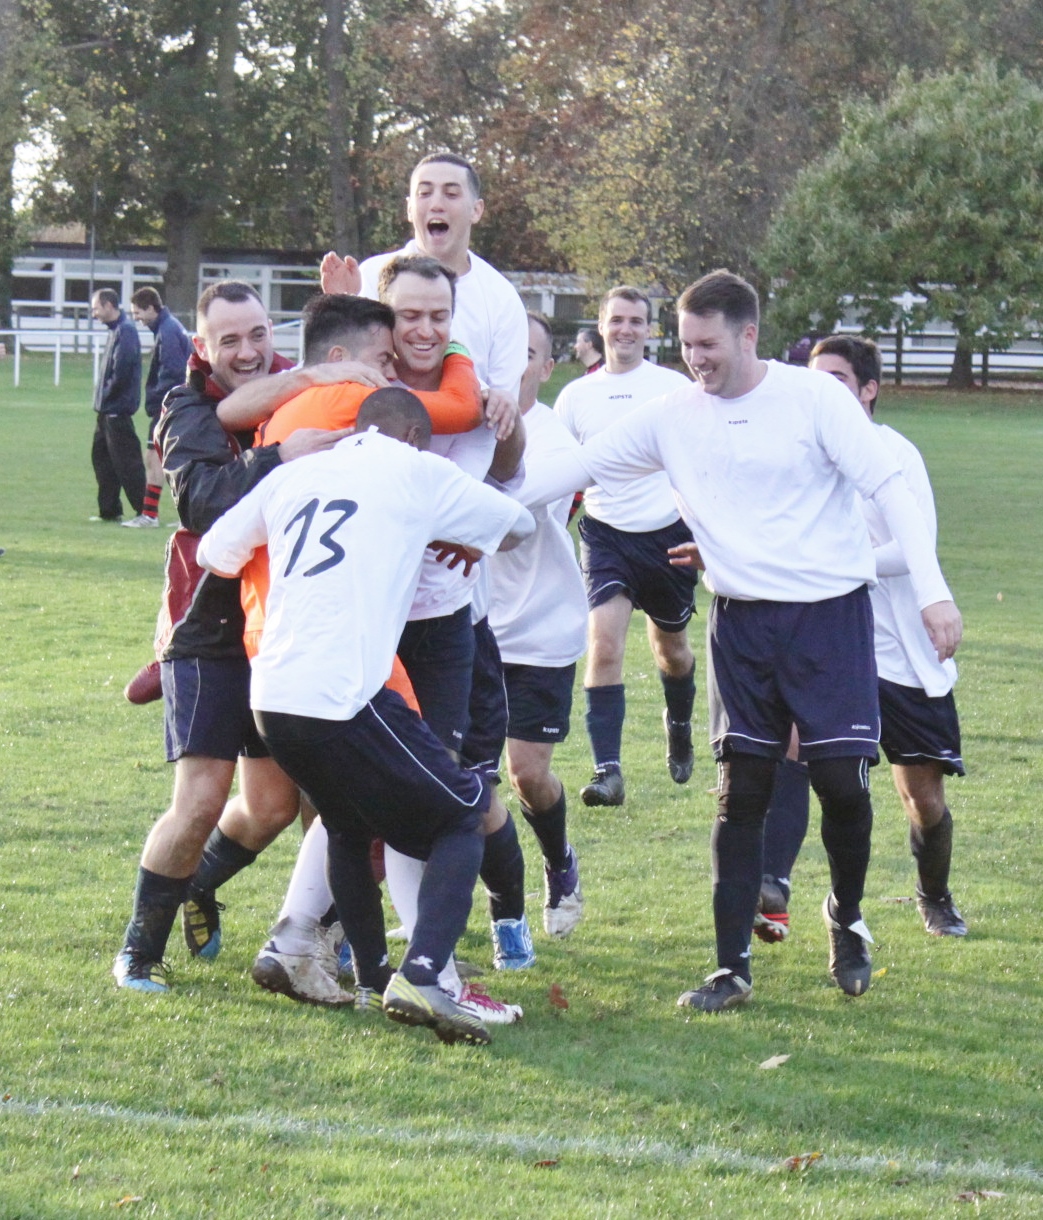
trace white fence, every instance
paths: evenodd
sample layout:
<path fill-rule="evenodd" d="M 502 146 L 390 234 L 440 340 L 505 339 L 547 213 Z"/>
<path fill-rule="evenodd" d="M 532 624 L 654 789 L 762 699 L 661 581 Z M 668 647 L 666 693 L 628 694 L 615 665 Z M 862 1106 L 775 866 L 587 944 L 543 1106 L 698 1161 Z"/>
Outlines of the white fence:
<path fill-rule="evenodd" d="M 12 361 L 13 385 L 17 388 L 21 382 L 22 362 L 25 352 L 53 352 L 53 385 L 60 386 L 63 356 L 90 354 L 93 365 L 92 383 L 97 384 L 100 362 L 109 333 L 106 327 L 74 332 L 64 329 L 0 330 L 0 341 Z M 303 355 L 303 339 L 300 321 L 296 320 L 274 326 L 275 349 L 294 361 L 300 361 Z M 144 360 L 154 347 L 154 336 L 149 329 L 138 327 Z"/>

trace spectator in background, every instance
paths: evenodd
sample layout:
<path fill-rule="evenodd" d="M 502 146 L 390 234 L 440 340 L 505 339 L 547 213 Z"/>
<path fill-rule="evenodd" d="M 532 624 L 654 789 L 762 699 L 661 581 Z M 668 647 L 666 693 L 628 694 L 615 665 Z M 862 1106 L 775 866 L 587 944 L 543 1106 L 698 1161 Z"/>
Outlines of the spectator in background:
<path fill-rule="evenodd" d="M 132 314 L 135 321 L 147 327 L 156 336 L 145 384 L 145 411 L 148 418 L 148 438 L 144 457 L 146 484 L 143 509 L 139 515 L 123 524 L 131 528 L 158 528 L 158 507 L 163 481 L 161 461 L 153 445 L 154 432 L 164 398 L 171 389 L 185 383 L 187 362 L 192 350 L 191 338 L 178 320 L 172 315 L 155 288 L 146 286 L 137 290 L 131 297 Z"/>
<path fill-rule="evenodd" d="M 92 446 L 92 462 L 98 485 L 98 515 L 90 520 L 120 522 L 123 512 L 120 495 L 121 487 L 136 515 L 143 511 L 146 479 L 140 443 L 131 418 L 139 407 L 141 383 L 141 349 L 135 325 L 121 309 L 118 294 L 112 289 L 102 288 L 92 296 L 91 317 L 106 324 L 110 332 L 103 357 L 101 374 L 95 389 L 94 404 L 97 420 Z"/>
<path fill-rule="evenodd" d="M 576 358 L 584 365 L 586 374 L 595 373 L 604 366 L 604 345 L 601 335 L 595 327 L 584 327 L 579 330 L 573 346 Z"/>

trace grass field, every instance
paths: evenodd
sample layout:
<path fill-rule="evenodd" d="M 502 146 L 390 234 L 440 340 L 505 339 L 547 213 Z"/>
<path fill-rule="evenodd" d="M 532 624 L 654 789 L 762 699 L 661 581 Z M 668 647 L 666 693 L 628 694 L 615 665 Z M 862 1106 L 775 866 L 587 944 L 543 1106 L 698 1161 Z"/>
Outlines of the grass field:
<path fill-rule="evenodd" d="M 485 977 L 494 993 L 526 1007 L 522 1025 L 497 1031 L 487 1051 L 443 1047 L 429 1034 L 354 1014 L 305 1009 L 255 988 L 247 972 L 279 905 L 300 835 L 293 829 L 226 889 L 226 949 L 212 966 L 190 961 L 181 941 L 171 945 L 175 990 L 164 998 L 117 993 L 109 971 L 126 921 L 141 841 L 170 794 L 158 706 L 130 707 L 120 689 L 150 653 L 166 534 L 87 524 L 96 507 L 88 452 L 93 425 L 87 368 L 65 363 L 60 391 L 46 359 L 28 361 L 19 391 L 0 361 L 0 640 L 0 1219 L 108 1214 L 244 1220 L 381 1216 L 845 1218 L 1036 1217 L 1043 1215 L 1043 949 L 1040 942 L 1043 626 L 1043 395 L 886 394 L 879 417 L 909 435 L 925 453 L 939 503 L 942 560 L 967 622 L 958 691 L 969 776 L 949 786 L 957 836 L 953 889 L 972 930 L 965 941 L 928 939 L 909 900 L 915 883 L 901 813 L 884 763 L 873 775 L 877 824 L 864 913 L 877 941 L 872 991 L 851 1001 L 829 984 L 819 906 L 828 883 L 824 855 L 813 835 L 796 869 L 792 938 L 783 946 L 754 948 L 755 1000 L 737 1013 L 686 1019 L 674 1001 L 713 968 L 707 837 L 714 808 L 701 698 L 696 775 L 685 789 L 670 783 L 663 759 L 657 683 L 637 624 L 628 657 L 627 804 L 622 810 L 586 810 L 572 799 L 571 833 L 580 855 L 588 916 L 565 944 L 537 935 L 538 966 L 518 976 Z M 572 735 L 557 759 L 570 798 L 590 775 L 579 701 Z M 477 899 L 462 956 L 488 966 L 490 955 L 483 906 Z M 524 828 L 533 926 L 539 926 L 540 867 L 532 836 Z M 567 995 L 567 1012 L 549 1003 L 552 983 Z M 788 1169 L 786 1158 L 822 1154 Z"/>

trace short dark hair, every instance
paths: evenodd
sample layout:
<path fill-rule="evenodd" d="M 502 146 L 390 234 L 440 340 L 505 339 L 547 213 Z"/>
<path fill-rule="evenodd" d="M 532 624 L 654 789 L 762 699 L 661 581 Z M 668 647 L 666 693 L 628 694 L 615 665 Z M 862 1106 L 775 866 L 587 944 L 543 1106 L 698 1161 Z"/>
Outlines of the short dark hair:
<path fill-rule="evenodd" d="M 154 287 L 144 286 L 135 291 L 130 298 L 132 305 L 142 309 L 152 309 L 158 313 L 163 307 L 163 302 L 159 293 Z"/>
<path fill-rule="evenodd" d="M 264 304 L 258 292 L 249 284 L 242 281 L 228 279 L 215 282 L 205 289 L 198 300 L 196 309 L 197 317 L 206 317 L 213 300 L 219 299 L 236 304 L 255 299 L 263 308 Z"/>
<path fill-rule="evenodd" d="M 527 317 L 530 323 L 535 324 L 544 334 L 547 340 L 549 353 L 553 358 L 553 341 L 554 339 L 553 330 L 546 316 L 539 312 L 535 311 L 527 311 Z"/>
<path fill-rule="evenodd" d="M 880 351 L 876 343 L 866 338 L 846 335 L 832 335 L 819 340 L 814 346 L 810 354 L 809 361 L 821 355 L 832 355 L 844 359 L 850 366 L 860 389 L 865 387 L 870 381 L 875 381 L 879 387 L 882 376 L 882 361 Z M 875 406 L 877 395 L 870 402 L 871 412 Z"/>
<path fill-rule="evenodd" d="M 309 298 L 302 311 L 304 362 L 307 366 L 325 361 L 330 347 L 339 343 L 350 349 L 354 349 L 354 341 L 368 333 L 373 326 L 381 326 L 390 331 L 394 326 L 394 313 L 386 304 L 366 298 L 343 294 L 319 294 Z"/>
<path fill-rule="evenodd" d="M 740 277 L 724 269 L 717 269 L 705 275 L 684 290 L 677 301 L 677 312 L 703 316 L 720 312 L 730 326 L 737 327 L 759 323 L 759 300 L 755 289 Z"/>
<path fill-rule="evenodd" d="M 401 434 L 414 426 L 419 427 L 419 437 L 425 444 L 430 441 L 432 430 L 430 415 L 417 395 L 404 387 L 390 386 L 376 390 L 364 400 L 358 412 L 355 427 L 356 433 L 361 433 L 374 426 L 387 435 Z"/>
<path fill-rule="evenodd" d="M 410 178 L 410 189 L 412 189 L 412 181 L 418 171 L 425 165 L 436 163 L 446 163 L 462 168 L 466 171 L 467 184 L 475 199 L 481 198 L 481 185 L 479 177 L 472 164 L 463 157 L 447 151 L 426 155 L 415 165 Z"/>
<path fill-rule="evenodd" d="M 623 299 L 633 304 L 643 303 L 646 310 L 646 320 L 651 323 L 652 315 L 652 307 L 650 297 L 641 290 L 633 286 L 622 284 L 609 289 L 603 296 L 599 306 L 599 321 L 603 320 L 610 300 L 617 298 Z"/>
<path fill-rule="evenodd" d="M 120 309 L 120 298 L 118 293 L 114 290 L 110 288 L 99 288 L 94 295 L 99 302 Z"/>
<path fill-rule="evenodd" d="M 582 336 L 586 336 L 587 341 L 591 344 L 600 356 L 604 357 L 604 341 L 599 331 L 594 327 L 581 327 L 577 332 L 577 339 Z"/>
<path fill-rule="evenodd" d="M 455 310 L 455 293 L 456 273 L 436 259 L 428 256 L 412 254 L 395 256 L 386 263 L 379 274 L 378 291 L 381 301 L 385 300 L 390 285 L 402 274 L 411 273 L 433 281 L 443 277 L 449 282 L 453 306 Z"/>

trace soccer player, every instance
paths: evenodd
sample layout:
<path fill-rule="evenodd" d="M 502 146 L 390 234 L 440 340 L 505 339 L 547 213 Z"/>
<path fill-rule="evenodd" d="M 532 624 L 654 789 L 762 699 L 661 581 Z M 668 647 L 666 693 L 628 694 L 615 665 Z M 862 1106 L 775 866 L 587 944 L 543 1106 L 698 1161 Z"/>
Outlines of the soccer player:
<path fill-rule="evenodd" d="M 578 361 L 584 365 L 585 375 L 589 375 L 597 372 L 604 366 L 604 343 L 596 328 L 590 327 L 583 327 L 578 330 L 573 346 L 574 353 Z"/>
<path fill-rule="evenodd" d="M 463 344 L 474 361 L 477 375 L 490 392 L 490 406 L 507 396 L 514 409 L 525 364 L 528 332 L 524 305 L 511 283 L 470 249 L 471 231 L 485 213 L 479 177 L 469 161 L 446 151 L 424 157 L 413 170 L 406 207 L 414 238 L 401 250 L 365 260 L 361 268 L 361 290 L 370 296 L 382 293 L 380 276 L 391 259 L 415 253 L 436 259 L 456 274 L 456 302 L 452 322 L 452 338 Z M 437 681 L 439 670 L 463 669 L 465 647 L 472 653 L 471 697 L 463 719 L 465 738 L 468 724 L 485 730 L 453 744 L 473 764 L 481 766 L 502 749 L 506 712 L 495 642 L 485 620 L 488 595 L 480 564 L 473 575 L 471 616 L 476 640 L 467 647 L 450 623 L 434 624 L 451 610 L 459 584 L 445 565 L 428 565 L 407 632 L 411 659 L 402 654 L 423 706 L 425 678 L 416 671 L 424 663 L 431 678 L 429 700 L 452 695 L 457 684 Z M 501 827 L 490 827 L 481 874 L 490 896 L 495 966 L 505 969 L 524 969 L 536 961 L 524 908 L 524 860 L 510 814 Z M 519 428 L 511 446 L 494 446 L 488 431 L 433 447 L 479 478 L 489 473 L 503 483 L 517 471 L 524 445 L 524 429 Z M 393 894 L 412 872 L 411 889 L 417 885 L 416 865 L 387 852 L 388 882 Z M 332 254 L 323 259 L 324 287 L 328 278 L 341 290 L 351 285 L 344 262 Z"/>
<path fill-rule="evenodd" d="M 151 830 L 143 849 L 131 920 L 113 969 L 118 986 L 140 991 L 168 991 L 163 958 L 173 921 L 181 904 L 186 903 L 186 938 L 192 952 L 213 957 L 220 947 L 219 934 L 211 934 L 209 912 L 186 902 L 190 882 L 207 849 L 211 877 L 240 870 L 298 814 L 298 790 L 268 756 L 256 733 L 248 708 L 249 666 L 243 646 L 243 617 L 238 580 L 220 580 L 204 572 L 195 560 L 199 537 L 221 514 L 279 465 L 332 446 L 339 434 L 314 430 L 299 431 L 281 444 L 250 449 L 250 438 L 227 435 L 214 412 L 218 400 L 240 389 L 250 398 L 278 403 L 283 392 L 301 388 L 301 378 L 268 376 L 288 363 L 274 352 L 271 323 L 255 290 L 241 282 L 225 280 L 207 289 L 200 298 L 188 384 L 171 392 L 156 432 L 165 473 L 182 524 L 168 546 L 164 600 L 157 627 L 157 654 L 161 662 L 167 756 L 176 765 L 172 804 Z M 216 832 L 240 755 L 240 802 L 250 809 L 252 832 L 249 842 L 237 842 Z"/>
<path fill-rule="evenodd" d="M 479 824 L 490 795 L 480 777 L 460 770 L 425 724 L 385 685 L 428 544 L 436 537 L 488 551 L 517 544 L 532 532 L 535 522 L 521 506 L 430 455 L 419 453 L 390 436 L 424 447 L 430 438 L 430 421 L 416 397 L 394 387 L 374 396 L 358 415 L 359 434 L 295 471 L 291 467 L 267 480 L 223 517 L 200 544 L 201 559 L 213 572 L 235 574 L 260 544 L 269 546 L 271 580 L 265 629 L 253 670 L 251 700 L 259 727 L 273 754 L 308 793 L 329 831 L 335 902 L 350 945 L 359 988 L 383 992 L 383 1011 L 394 1020 L 431 1026 L 444 1041 L 488 1042 L 486 1027 L 438 987 L 437 978 L 466 923 L 482 850 Z M 430 861 L 421 881 L 418 921 L 399 973 L 390 973 L 379 894 L 370 870 L 369 843 L 374 834 Z M 367 430 L 372 422 L 388 435 Z"/>
<path fill-rule="evenodd" d="M 945 776 L 966 774 L 961 756 L 960 730 L 953 692 L 957 668 L 951 659 L 939 660 L 919 616 L 907 562 L 876 507 L 870 501 L 864 509 L 876 560 L 878 581 L 871 591 L 881 716 L 881 744 L 909 822 L 910 847 L 918 870 L 917 904 L 927 932 L 938 936 L 966 936 L 967 925 L 955 906 L 948 886 L 954 826 L 945 798 Z M 872 419 L 881 378 L 880 353 L 870 340 L 833 335 L 819 341 L 812 350 L 810 367 L 830 374 L 849 389 Z M 874 430 L 899 463 L 933 541 L 937 530 L 936 512 L 927 470 L 917 448 L 893 428 L 877 424 Z M 772 833 L 770 818 L 765 830 L 766 840 Z"/>
<path fill-rule="evenodd" d="M 516 549 L 489 557 L 490 600 L 489 620 L 502 657 L 508 709 L 506 752 L 508 777 L 520 801 L 524 818 L 537 836 L 544 858 L 545 894 L 542 920 L 547 934 L 565 937 L 578 925 L 583 911 L 577 856 L 567 837 L 565 788 L 551 769 L 554 746 L 568 736 L 576 663 L 586 644 L 586 599 L 572 540 L 566 528 L 571 495 L 535 511 L 536 532 Z M 533 471 L 558 450 L 575 451 L 577 443 L 551 409 L 536 400 L 540 388 L 553 371 L 552 333 L 544 317 L 529 313 L 528 363 L 522 379 L 519 403 L 526 425 L 526 468 Z M 525 504 L 525 483 L 514 495 Z"/>
<path fill-rule="evenodd" d="M 148 418 L 148 435 L 144 456 L 147 481 L 142 512 L 122 525 L 131 528 L 158 528 L 158 510 L 163 478 L 162 465 L 153 443 L 154 432 L 166 394 L 175 387 L 184 383 L 187 373 L 187 363 L 192 351 L 191 339 L 186 330 L 163 303 L 159 293 L 154 287 L 146 286 L 135 291 L 131 297 L 132 314 L 135 321 L 147 327 L 154 335 L 154 345 L 145 384 L 145 411 Z"/>
<path fill-rule="evenodd" d="M 580 794 L 587 806 L 623 805 L 626 791 L 621 766 L 621 742 L 625 711 L 623 668 L 627 631 L 634 608 L 645 610 L 647 635 L 665 694 L 664 726 L 667 735 L 669 772 L 676 783 L 687 783 L 693 769 L 693 755 L 690 723 L 695 691 L 694 660 L 685 631 L 694 606 L 695 572 L 670 567 L 667 548 L 691 540 L 665 475 L 658 472 L 611 491 L 597 484 L 586 492 L 586 517 L 580 521 L 581 559 L 589 606 L 588 651 L 585 676 L 586 720 L 596 771 Z M 624 284 L 608 290 L 600 304 L 598 328 L 605 344 L 605 368 L 568 384 L 559 395 L 554 411 L 581 444 L 640 408 L 644 402 L 688 384 L 681 374 L 649 363 L 643 356 L 651 325 L 651 302 L 645 293 Z"/>
<path fill-rule="evenodd" d="M 860 910 L 869 855 L 872 816 L 867 767 L 877 756 L 879 715 L 869 586 L 877 579 L 873 550 L 857 496 L 878 508 L 907 560 L 917 609 L 940 662 L 954 655 L 963 625 L 938 566 L 932 540 L 896 461 L 850 394 L 827 375 L 758 358 L 759 307 L 755 289 L 728 271 L 715 271 L 690 285 L 677 301 L 682 355 L 697 382 L 652 403 L 583 446 L 581 463 L 589 479 L 612 488 L 657 470 L 665 471 L 695 540 L 672 549 L 676 564 L 702 561 L 713 600 L 709 616 L 708 683 L 711 741 L 719 767 L 719 805 L 712 835 L 713 902 L 718 968 L 701 986 L 680 995 L 678 1006 L 711 1013 L 745 1003 L 752 993 L 749 946 L 762 875 L 763 826 L 776 768 L 795 724 L 812 785 L 822 806 L 822 835 L 833 883 L 822 907 L 830 945 L 830 975 L 842 990 L 857 997 L 871 985 L 870 934 Z M 563 462 L 546 470 L 533 503 L 577 485 L 578 469 Z"/>

